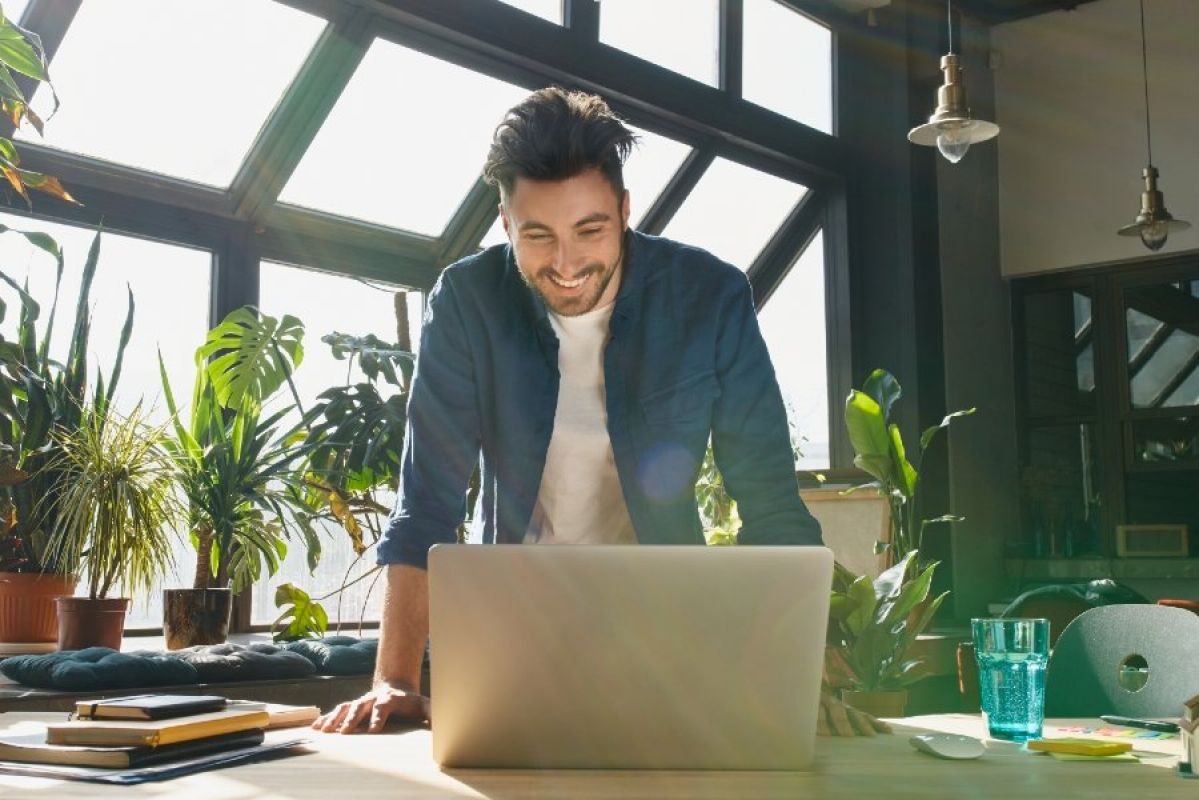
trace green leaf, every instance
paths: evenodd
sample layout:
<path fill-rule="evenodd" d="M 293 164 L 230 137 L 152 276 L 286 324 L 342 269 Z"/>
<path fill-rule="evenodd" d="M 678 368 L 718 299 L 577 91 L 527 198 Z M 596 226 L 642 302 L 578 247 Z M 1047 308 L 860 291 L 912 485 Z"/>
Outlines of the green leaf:
<path fill-rule="evenodd" d="M 938 433 L 939 431 L 948 427 L 954 418 L 968 416 L 976 413 L 976 408 L 970 408 L 951 413 L 945 416 L 940 424 L 927 428 L 921 435 L 920 445 L 922 451 L 926 449 Z"/>
<path fill-rule="evenodd" d="M 248 306 L 234 310 L 210 332 L 205 343 L 197 350 L 197 357 L 210 359 L 208 373 L 220 404 L 227 408 L 239 408 L 248 402 L 256 404 L 263 402 L 278 390 L 301 363 L 303 356 L 302 339 L 304 330 L 303 325 L 297 318 L 285 314 L 280 320 L 266 315 L 256 316 Z"/>
<path fill-rule="evenodd" d="M 328 617 L 323 607 L 317 602 L 312 600 L 308 594 L 291 583 L 287 583 L 278 587 L 275 594 L 275 606 L 284 609 L 272 625 L 272 636 L 275 641 L 293 641 L 309 637 L 320 637 L 326 632 L 328 625 Z M 281 631 L 276 628 L 285 623 L 285 627 Z"/>
<path fill-rule="evenodd" d="M 845 416 L 846 427 L 852 444 L 858 456 L 872 458 L 889 458 L 890 448 L 886 424 L 880 406 L 874 399 L 860 391 L 852 390 L 846 401 Z"/>
<path fill-rule="evenodd" d="M 40 81 L 48 81 L 48 77 L 41 59 L 31 44 L 24 39 L 20 30 L 6 21 L 0 28 L 0 61 L 12 69 Z"/>
<path fill-rule="evenodd" d="M 890 420 L 892 407 L 902 396 L 902 390 L 899 383 L 895 377 L 885 370 L 876 368 L 868 377 L 863 385 L 863 391 L 874 399 L 879 406 L 885 420 Z"/>
<path fill-rule="evenodd" d="M 918 474 L 907 458 L 899 426 L 891 423 L 888 430 L 890 435 L 891 449 L 891 459 L 894 467 L 894 471 L 891 478 L 891 483 L 895 486 L 902 488 L 905 498 L 911 498 L 915 493 Z"/>
<path fill-rule="evenodd" d="M 874 588 L 869 576 L 861 576 L 850 585 L 847 592 L 848 597 L 855 603 L 856 607 L 846 620 L 846 625 L 849 631 L 855 636 L 862 636 L 865 631 L 869 630 L 873 621 L 877 601 Z"/>

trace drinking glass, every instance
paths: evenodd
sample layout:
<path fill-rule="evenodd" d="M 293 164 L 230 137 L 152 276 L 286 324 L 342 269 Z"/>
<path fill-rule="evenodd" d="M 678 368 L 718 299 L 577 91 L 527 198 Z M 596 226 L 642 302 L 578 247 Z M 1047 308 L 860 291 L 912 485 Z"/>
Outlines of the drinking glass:
<path fill-rule="evenodd" d="M 986 719 L 991 737 L 1014 741 L 1026 741 L 1041 737 L 1044 713 L 1045 673 L 1048 659 L 1049 623 L 1047 619 L 996 619 L 972 619 L 972 629 L 979 672 L 981 709 Z"/>

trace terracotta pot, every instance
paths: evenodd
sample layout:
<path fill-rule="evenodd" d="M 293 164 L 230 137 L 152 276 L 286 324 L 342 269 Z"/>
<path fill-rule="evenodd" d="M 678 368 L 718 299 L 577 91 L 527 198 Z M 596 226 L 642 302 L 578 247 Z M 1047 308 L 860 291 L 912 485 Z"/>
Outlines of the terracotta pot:
<path fill-rule="evenodd" d="M 105 647 L 120 651 L 125 620 L 130 602 L 130 598 L 116 598 L 94 599 L 83 597 L 61 597 L 56 600 L 58 612 L 58 644 L 60 650 L 78 650 L 90 647 Z"/>
<path fill-rule="evenodd" d="M 904 716 L 907 697 L 907 690 L 885 691 L 867 691 L 845 690 L 842 696 L 843 701 L 849 706 L 879 718 L 895 718 Z"/>
<path fill-rule="evenodd" d="M 231 589 L 209 588 L 205 589 L 164 589 L 164 635 L 168 649 L 175 650 L 196 645 L 219 644 L 227 641 L 232 605 L 232 594 Z"/>
<path fill-rule="evenodd" d="M 0 642 L 11 643 L 37 643 L 58 641 L 58 624 L 55 603 L 56 598 L 73 595 L 77 579 L 73 576 L 66 576 L 55 574 L 0 572 Z"/>

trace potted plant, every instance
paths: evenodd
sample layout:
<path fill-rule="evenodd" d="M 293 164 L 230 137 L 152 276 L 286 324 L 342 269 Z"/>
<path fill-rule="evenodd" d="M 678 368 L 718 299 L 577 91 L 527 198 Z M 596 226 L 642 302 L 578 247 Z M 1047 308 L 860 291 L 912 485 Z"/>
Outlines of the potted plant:
<path fill-rule="evenodd" d="M 866 380 L 861 391 L 852 390 L 846 401 L 845 412 L 846 427 L 855 452 L 854 464 L 872 476 L 875 480 L 852 488 L 849 492 L 871 487 L 887 498 L 890 508 L 890 528 L 889 541 L 876 543 L 876 553 L 887 553 L 889 563 L 894 564 L 903 560 L 909 552 L 920 551 L 925 527 L 930 524 L 961 521 L 961 517 L 949 514 L 932 519 L 922 519 L 919 502 L 920 472 L 910 461 L 898 425 L 891 421 L 891 412 L 903 393 L 899 382 L 886 370 L 876 369 Z M 937 425 L 928 428 L 921 434 L 919 451 L 922 455 L 940 431 L 948 427 L 953 419 L 975 413 L 975 408 L 950 413 Z"/>
<path fill-rule="evenodd" d="M 932 619 L 948 592 L 931 599 L 929 593 L 935 562 L 920 569 L 917 564 L 918 553 L 912 549 L 899 562 L 872 580 L 867 576 L 856 576 L 840 565 L 835 565 L 830 607 L 825 676 L 831 687 L 842 690 L 842 699 L 849 705 L 880 717 L 903 717 L 907 686 L 925 676 L 920 670 L 925 660 L 911 656 L 911 648 Z"/>
<path fill-rule="evenodd" d="M 11 277 L 0 271 L 0 280 L 18 296 L 20 309 L 15 341 L 0 336 L 0 607 L 0 641 L 22 643 L 56 642 L 57 636 L 56 597 L 73 595 L 76 579 L 69 551 L 47 552 L 48 538 L 65 506 L 59 501 L 66 484 L 61 473 L 61 441 L 58 434 L 79 432 L 90 414 L 102 414 L 118 384 L 124 352 L 132 329 L 134 305 L 131 293 L 114 364 L 106 382 L 101 375 L 93 389 L 88 386 L 92 288 L 100 251 L 100 233 L 92 242 L 82 273 L 71 338 L 65 356 L 50 354 L 58 300 L 57 288 L 40 339 L 37 329 L 43 308 Z M 56 258 L 58 286 L 63 273 L 63 255 L 57 244 L 45 234 L 25 234 L 29 241 Z M 0 302 L 0 321 L 7 306 Z"/>
<path fill-rule="evenodd" d="M 275 570 L 287 551 L 287 540 L 298 536 L 307 547 L 309 567 L 314 569 L 320 554 L 320 543 L 310 522 L 312 509 L 306 504 L 301 462 L 308 449 L 295 430 L 280 429 L 291 405 L 264 417 L 263 407 L 285 384 L 291 386 L 290 375 L 302 358 L 302 323 L 288 315 L 279 320 L 244 308 L 236 310 L 211 331 L 197 353 L 197 368 L 189 417 L 185 425 L 160 360 L 164 396 L 171 416 L 174 435 L 166 444 L 177 463 L 177 479 L 186 498 L 188 527 L 197 555 L 193 588 L 164 591 L 164 632 L 169 649 L 223 642 L 227 637 L 233 594 Z"/>
<path fill-rule="evenodd" d="M 411 354 L 404 294 L 397 293 L 396 308 L 399 339 L 394 345 L 370 334 L 358 336 L 335 332 L 322 337 L 336 359 L 347 361 L 347 377 L 356 361 L 366 380 L 328 388 L 304 417 L 307 444 L 311 448 L 305 469 L 310 505 L 320 510 L 317 517 L 337 522 L 344 531 L 355 554 L 339 587 L 316 599 L 290 583 L 277 588 L 276 605 L 282 610 L 275 623 L 276 639 L 292 639 L 325 634 L 329 618 L 321 603 L 357 583 L 381 575 L 377 567 L 351 579 L 351 573 L 382 534 L 382 522 L 390 510 L 379 495 L 397 491 L 406 423 L 408 391 L 415 357 Z"/>
<path fill-rule="evenodd" d="M 116 587 L 131 595 L 148 589 L 172 566 L 172 538 L 182 519 L 182 509 L 175 490 L 173 462 L 163 448 L 163 431 L 148 426 L 140 404 L 126 417 L 106 405 L 88 411 L 78 430 L 61 429 L 54 434 L 59 450 L 45 468 L 61 482 L 57 493 L 46 498 L 58 508 L 46 550 L 51 560 L 78 565 L 81 573 L 87 576 L 88 596 L 57 598 L 60 650 L 75 650 L 97 645 L 119 650 L 130 597 L 109 597 Z"/>

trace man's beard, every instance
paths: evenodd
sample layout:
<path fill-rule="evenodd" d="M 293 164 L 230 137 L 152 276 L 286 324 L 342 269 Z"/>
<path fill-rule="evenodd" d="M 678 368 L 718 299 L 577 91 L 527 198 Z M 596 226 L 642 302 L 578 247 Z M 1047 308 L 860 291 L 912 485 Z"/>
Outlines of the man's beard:
<path fill-rule="evenodd" d="M 553 276 L 557 274 L 553 268 L 546 267 L 539 270 L 530 278 L 523 269 L 518 271 L 528 286 L 539 295 L 548 308 L 560 316 L 578 316 L 594 310 L 606 291 L 623 260 L 624 246 L 622 240 L 622 246 L 613 264 L 606 266 L 601 262 L 590 262 L 575 275 L 575 279 L 586 278 L 585 291 L 577 295 L 563 295 L 564 289 L 554 282 Z"/>

